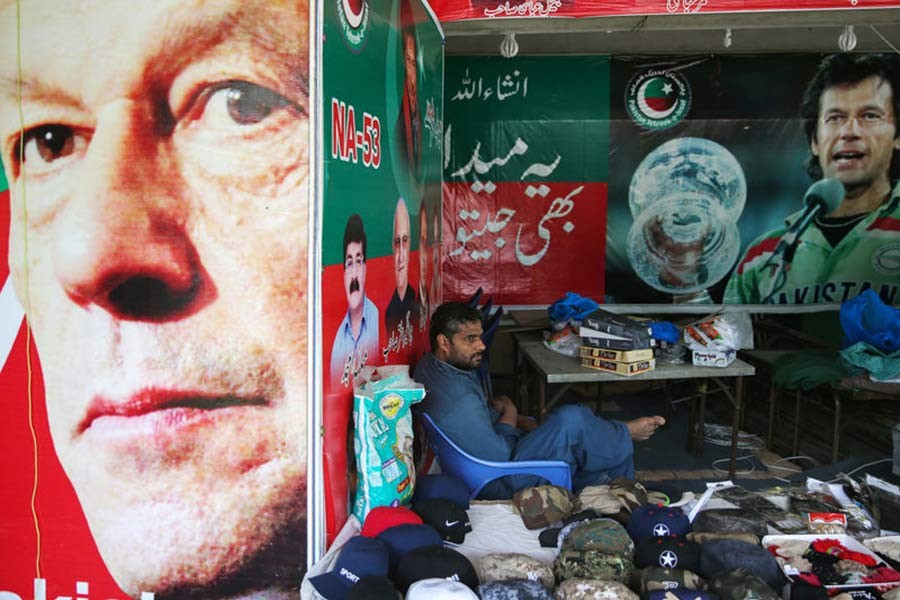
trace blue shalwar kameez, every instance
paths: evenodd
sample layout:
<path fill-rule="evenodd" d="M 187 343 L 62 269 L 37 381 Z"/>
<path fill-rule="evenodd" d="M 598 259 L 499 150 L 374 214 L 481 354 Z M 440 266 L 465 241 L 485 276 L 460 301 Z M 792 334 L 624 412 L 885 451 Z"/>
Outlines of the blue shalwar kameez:
<path fill-rule="evenodd" d="M 551 412 L 540 426 L 528 433 L 499 421 L 500 415 L 488 403 L 475 371 L 460 370 L 427 352 L 415 367 L 414 378 L 425 386 L 427 393 L 425 399 L 417 408 L 428 413 L 441 429 L 466 452 L 482 459 L 495 461 L 560 460 L 569 464 L 573 473 L 573 487 L 577 490 L 588 485 L 602 484 L 617 476 L 634 477 L 633 444 L 626 423 L 600 418 L 590 409 L 579 404 L 562 406 Z M 534 476 L 517 475 L 496 480 L 486 485 L 478 497 L 486 499 L 509 499 L 516 490 L 538 484 L 542 481 Z"/>

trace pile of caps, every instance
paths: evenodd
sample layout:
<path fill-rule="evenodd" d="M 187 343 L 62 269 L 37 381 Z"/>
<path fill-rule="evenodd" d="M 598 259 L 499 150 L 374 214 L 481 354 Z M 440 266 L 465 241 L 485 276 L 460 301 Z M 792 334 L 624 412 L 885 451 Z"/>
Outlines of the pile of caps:
<path fill-rule="evenodd" d="M 402 596 L 414 600 L 435 600 L 439 598 L 477 598 L 474 592 L 479 586 L 479 578 L 473 565 L 464 555 L 448 545 L 461 544 L 472 529 L 467 512 L 469 505 L 469 492 L 462 482 L 448 475 L 439 474 L 420 477 L 416 485 L 412 507 L 375 507 L 366 516 L 359 535 L 352 537 L 342 547 L 330 571 L 310 578 L 310 582 L 325 600 L 355 600 L 378 599 L 393 600 Z"/>
<path fill-rule="evenodd" d="M 605 485 L 585 487 L 577 496 L 565 488 L 548 485 L 525 488 L 514 495 L 513 505 L 528 530 L 540 530 L 539 541 L 544 548 L 556 548 L 553 563 L 516 552 L 488 554 L 473 562 L 455 548 L 472 529 L 468 515 L 468 492 L 464 484 L 446 474 L 419 477 L 411 508 L 385 506 L 371 510 L 357 535 L 345 543 L 329 571 L 308 580 L 325 600 L 438 600 L 442 599 L 529 600 L 649 599 L 654 600 L 777 600 L 789 591 L 791 598 L 828 598 L 824 587 L 788 584 L 776 554 L 759 544 L 766 532 L 764 520 L 723 509 L 702 510 L 692 524 L 680 507 L 666 505 L 668 497 L 627 478 L 618 478 Z M 900 589 L 879 595 L 876 590 L 846 591 L 842 598 L 883 598 L 900 600 Z"/>

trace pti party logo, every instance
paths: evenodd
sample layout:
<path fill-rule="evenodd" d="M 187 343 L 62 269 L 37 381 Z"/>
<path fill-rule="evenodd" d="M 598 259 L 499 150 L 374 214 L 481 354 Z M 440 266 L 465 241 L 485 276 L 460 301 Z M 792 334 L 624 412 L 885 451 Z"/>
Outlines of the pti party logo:
<path fill-rule="evenodd" d="M 343 36 L 352 51 L 357 52 L 361 51 L 365 45 L 367 38 L 367 33 L 370 15 L 369 0 L 336 0 L 338 16 Z"/>
<path fill-rule="evenodd" d="M 626 110 L 633 121 L 646 129 L 663 129 L 673 126 L 682 120 L 689 110 L 691 99 L 690 89 L 687 81 L 682 74 L 674 71 L 655 69 L 650 69 L 633 76 L 626 89 Z"/>

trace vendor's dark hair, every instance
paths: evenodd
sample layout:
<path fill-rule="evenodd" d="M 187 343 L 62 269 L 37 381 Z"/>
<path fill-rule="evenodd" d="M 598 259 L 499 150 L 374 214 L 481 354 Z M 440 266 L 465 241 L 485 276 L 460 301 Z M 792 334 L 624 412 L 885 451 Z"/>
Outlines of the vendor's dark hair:
<path fill-rule="evenodd" d="M 897 120 L 900 115 L 900 61 L 895 54 L 857 54 L 841 53 L 827 56 L 820 63 L 817 72 L 807 86 L 802 100 L 800 113 L 803 120 L 808 143 L 812 143 L 815 138 L 818 125 L 821 95 L 829 88 L 845 84 L 856 84 L 872 76 L 878 76 L 891 86 L 893 108 L 895 123 L 895 139 L 898 135 Z M 805 166 L 808 173 L 813 180 L 821 179 L 823 175 L 818 159 L 815 155 L 810 154 Z M 900 177 L 900 152 L 893 152 L 889 175 L 890 181 Z"/>
<path fill-rule="evenodd" d="M 362 220 L 359 214 L 352 214 L 348 219 L 345 229 L 343 240 L 343 248 L 342 265 L 346 260 L 347 250 L 349 243 L 361 243 L 362 249 L 363 261 L 365 262 L 367 254 L 367 239 Z"/>
<path fill-rule="evenodd" d="M 429 335 L 432 350 L 437 349 L 437 338 L 441 333 L 449 338 L 458 333 L 464 324 L 476 322 L 481 324 L 482 314 L 478 309 L 461 302 L 448 302 L 439 306 L 431 317 Z"/>

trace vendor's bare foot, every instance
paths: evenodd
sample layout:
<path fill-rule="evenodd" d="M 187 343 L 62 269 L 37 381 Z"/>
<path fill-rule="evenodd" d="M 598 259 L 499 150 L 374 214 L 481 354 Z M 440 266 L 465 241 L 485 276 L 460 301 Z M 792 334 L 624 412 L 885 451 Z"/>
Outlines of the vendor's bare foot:
<path fill-rule="evenodd" d="M 626 422 L 626 425 L 633 440 L 638 441 L 648 440 L 655 432 L 657 428 L 665 424 L 665 419 L 660 416 L 653 416 L 651 417 L 643 417 Z"/>

